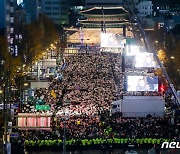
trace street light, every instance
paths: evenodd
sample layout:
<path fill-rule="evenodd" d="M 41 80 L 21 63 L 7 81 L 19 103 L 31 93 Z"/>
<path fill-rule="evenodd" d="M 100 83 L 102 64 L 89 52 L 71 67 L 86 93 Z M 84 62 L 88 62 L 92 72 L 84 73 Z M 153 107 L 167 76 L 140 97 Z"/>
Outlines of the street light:
<path fill-rule="evenodd" d="M 28 86 L 29 84 L 28 83 L 24 83 L 24 86 Z"/>
<path fill-rule="evenodd" d="M 153 42 L 153 46 L 155 50 L 159 48 L 157 48 L 158 41 L 157 40 Z"/>
<path fill-rule="evenodd" d="M 178 75 L 180 78 L 180 70 L 178 68 L 177 73 L 178 71 Z"/>
<path fill-rule="evenodd" d="M 54 44 L 49 45 L 52 47 L 54 47 Z"/>
<path fill-rule="evenodd" d="M 3 100 L 3 91 L 4 90 L 0 89 L 0 102 L 4 101 Z"/>
<path fill-rule="evenodd" d="M 173 79 L 175 79 L 175 75 L 174 66 L 174 62 L 173 62 L 175 58 L 176 57 L 172 56 L 170 57 L 171 61 L 172 71 L 172 75 Z"/>
<path fill-rule="evenodd" d="M 1 65 L 2 65 L 6 62 L 4 60 L 1 60 Z"/>

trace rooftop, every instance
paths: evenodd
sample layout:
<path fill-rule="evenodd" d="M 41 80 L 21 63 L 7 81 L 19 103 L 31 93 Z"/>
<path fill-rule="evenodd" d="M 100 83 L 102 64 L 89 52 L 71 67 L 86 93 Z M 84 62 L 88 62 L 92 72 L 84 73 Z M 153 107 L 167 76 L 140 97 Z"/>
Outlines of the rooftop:
<path fill-rule="evenodd" d="M 129 12 L 122 7 L 93 7 L 93 8 L 81 11 L 80 12 L 81 14 L 88 15 L 102 15 L 102 10 L 104 13 L 104 15 L 119 15 L 128 13 Z"/>
<path fill-rule="evenodd" d="M 99 24 L 103 21 L 94 21 L 82 20 L 78 20 L 83 24 Z M 128 20 L 124 20 L 126 21 L 105 21 L 105 24 L 120 24 L 128 22 Z"/>

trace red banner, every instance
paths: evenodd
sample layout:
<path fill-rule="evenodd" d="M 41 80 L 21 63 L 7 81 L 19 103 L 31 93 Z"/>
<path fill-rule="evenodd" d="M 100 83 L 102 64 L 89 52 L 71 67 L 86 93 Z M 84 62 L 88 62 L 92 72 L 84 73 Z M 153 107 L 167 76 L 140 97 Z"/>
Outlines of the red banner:
<path fill-rule="evenodd" d="M 21 129 L 42 129 L 40 130 L 45 129 L 50 129 L 51 115 L 43 114 L 18 114 L 18 128 Z"/>

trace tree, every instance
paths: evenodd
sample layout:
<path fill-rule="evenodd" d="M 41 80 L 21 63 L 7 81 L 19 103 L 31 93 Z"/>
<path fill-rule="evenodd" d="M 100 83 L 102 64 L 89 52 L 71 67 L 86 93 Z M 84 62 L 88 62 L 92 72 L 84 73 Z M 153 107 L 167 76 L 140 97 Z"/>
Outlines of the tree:
<path fill-rule="evenodd" d="M 167 56 L 165 51 L 163 50 L 159 50 L 158 52 L 158 56 L 159 60 L 163 62 L 163 63 L 167 62 Z"/>
<path fill-rule="evenodd" d="M 0 36 L 0 61 L 2 58 L 5 62 L 3 66 L 3 70 L 1 67 L 0 71 L 0 75 L 6 74 L 2 71 L 4 70 L 8 70 L 10 71 L 10 75 L 11 81 L 13 81 L 18 78 L 24 75 L 23 71 L 27 71 L 24 69 L 27 68 L 32 65 L 34 61 L 39 59 L 44 51 L 53 43 L 58 40 L 59 36 L 58 32 L 52 20 L 51 20 L 44 16 L 41 16 L 38 20 L 27 25 L 18 25 L 21 27 L 19 27 L 22 31 L 22 39 L 18 44 L 18 48 L 19 54 L 17 57 L 13 57 L 8 50 L 8 45 L 6 36 Z M 18 71 L 19 68 L 22 71 Z M 26 64 L 26 67 L 22 67 L 25 66 Z"/>
<path fill-rule="evenodd" d="M 3 66 L 0 67 L 2 67 L 1 70 L 1 75 L 4 76 L 5 76 L 7 69 L 10 73 L 10 79 L 12 80 L 15 74 L 16 70 L 16 66 L 20 64 L 20 59 L 19 55 L 18 57 L 13 57 L 10 52 L 9 53 L 7 46 L 8 48 L 7 40 L 5 36 L 0 36 L 0 45 L 1 49 L 0 56 L 1 58 L 4 62 Z"/>
<path fill-rule="evenodd" d="M 27 65 L 31 65 L 33 61 L 35 61 L 39 59 L 44 51 L 46 51 L 46 47 L 47 48 L 59 38 L 58 32 L 52 20 L 44 16 L 41 16 L 38 20 L 30 24 L 25 26 L 24 34 L 23 37 L 24 37 L 21 45 L 23 48 L 22 47 L 23 52 L 22 52 L 26 58 L 26 63 Z"/>

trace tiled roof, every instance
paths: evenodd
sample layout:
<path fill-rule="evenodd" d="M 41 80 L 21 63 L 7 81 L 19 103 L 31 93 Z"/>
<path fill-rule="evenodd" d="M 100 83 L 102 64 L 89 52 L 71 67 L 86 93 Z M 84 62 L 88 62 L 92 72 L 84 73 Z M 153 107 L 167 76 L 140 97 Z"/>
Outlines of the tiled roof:
<path fill-rule="evenodd" d="M 122 14 L 126 14 L 128 12 L 122 7 L 104 7 L 102 10 L 102 7 L 94 7 L 92 8 L 87 10 L 81 11 L 80 12 L 81 14 L 88 15 L 102 15 L 102 12 L 104 12 L 104 15 L 115 15 L 120 14 L 118 15 Z"/>

